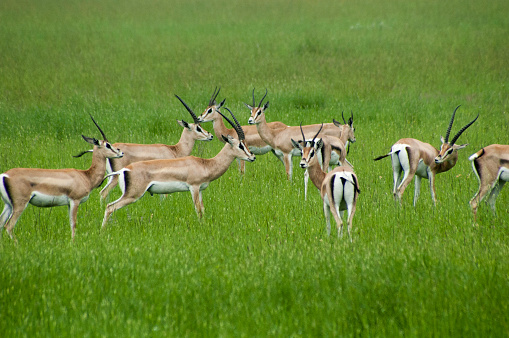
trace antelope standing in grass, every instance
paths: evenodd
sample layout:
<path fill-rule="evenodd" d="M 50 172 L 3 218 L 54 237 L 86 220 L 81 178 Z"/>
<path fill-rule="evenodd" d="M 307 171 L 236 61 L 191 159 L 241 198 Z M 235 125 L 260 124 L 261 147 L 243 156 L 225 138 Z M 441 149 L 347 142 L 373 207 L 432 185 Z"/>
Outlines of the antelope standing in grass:
<path fill-rule="evenodd" d="M 321 168 L 318 158 L 318 152 L 323 148 L 323 140 L 316 138 L 320 131 L 315 135 L 311 141 L 307 141 L 304 133 L 301 129 L 302 133 L 302 140 L 298 142 L 292 139 L 291 140 L 293 146 L 300 151 L 301 155 L 300 167 L 308 170 L 311 179 L 313 183 L 320 191 L 321 197 L 323 201 L 323 208 L 326 221 L 328 235 L 330 235 L 330 215 L 331 211 L 337 225 L 338 231 L 338 236 L 342 236 L 343 224 L 342 218 L 345 210 L 347 211 L 347 219 L 348 231 L 351 242 L 352 236 L 351 232 L 352 226 L 352 222 L 356 209 L 357 199 L 360 191 L 357 177 L 350 166 L 339 166 L 327 174 Z"/>
<path fill-rule="evenodd" d="M 496 214 L 495 202 L 498 195 L 506 182 L 509 181 L 509 145 L 493 144 L 483 148 L 468 158 L 472 163 L 473 170 L 479 181 L 479 190 L 470 201 L 475 223 L 477 216 L 477 211 L 480 201 L 489 193 L 487 201 L 492 209 L 494 214 Z"/>
<path fill-rule="evenodd" d="M 449 136 L 458 106 L 453 113 L 446 134 L 445 138 L 441 137 L 442 146 L 439 151 L 431 145 L 412 138 L 407 138 L 401 139 L 394 144 L 388 154 L 380 156 L 374 159 L 376 161 L 386 157 L 391 156 L 394 182 L 393 193 L 395 200 L 401 202 L 402 194 L 415 175 L 415 189 L 413 205 L 415 206 L 419 196 L 421 179 L 429 179 L 432 200 L 436 206 L 435 181 L 435 176 L 440 173 L 446 172 L 455 166 L 458 158 L 458 150 L 466 147 L 469 144 L 456 145 L 455 143 L 462 133 L 476 121 L 479 115 L 474 119 L 458 131 L 458 132 L 449 142 Z"/>
<path fill-rule="evenodd" d="M 265 111 L 269 105 L 268 101 L 262 106 L 263 101 L 267 95 L 267 91 L 258 106 L 254 106 L 254 89 L 253 92 L 253 106 L 245 104 L 251 111 L 251 115 L 247 123 L 256 125 L 259 134 L 262 140 L 272 147 L 277 157 L 282 161 L 285 166 L 287 177 L 290 181 L 292 176 L 292 156 L 300 156 L 300 152 L 293 147 L 291 139 L 298 139 L 302 129 L 306 137 L 310 138 L 322 127 L 318 124 L 301 126 L 302 127 L 290 127 L 276 130 L 269 128 L 265 115 Z M 323 130 L 322 134 L 327 135 L 347 138 L 351 142 L 355 142 L 353 122 L 353 113 L 350 119 L 348 125 L 341 125 L 338 121 L 334 120 L 330 123 L 323 124 Z"/>
<path fill-rule="evenodd" d="M 193 119 L 194 123 L 189 123 L 183 120 L 177 120 L 177 123 L 184 128 L 179 141 L 176 145 L 156 144 L 148 144 L 116 143 L 112 145 L 120 149 L 125 153 L 122 158 L 108 160 L 107 172 L 110 173 L 121 169 L 134 162 L 156 159 L 169 159 L 189 156 L 193 148 L 196 141 L 209 141 L 213 139 L 213 135 L 201 127 L 196 115 L 181 98 L 175 95 L 188 111 Z M 118 184 L 118 176 L 114 175 L 108 177 L 108 182 L 104 188 L 100 192 L 102 200 L 105 200 L 111 191 Z"/>
<path fill-rule="evenodd" d="M 0 175 L 0 194 L 5 205 L 0 218 L 0 229 L 4 227 L 12 239 L 16 240 L 13 231 L 18 219 L 28 204 L 40 207 L 68 206 L 72 237 L 74 241 L 78 206 L 87 200 L 91 191 L 102 183 L 106 169 L 106 159 L 123 157 L 122 151 L 112 146 L 95 120 L 91 117 L 103 137 L 103 141 L 81 135 L 83 139 L 94 146 L 91 166 L 88 170 L 68 169 L 52 169 L 18 168 L 11 169 Z M 90 151 L 86 151 L 74 157 L 79 157 Z"/>
<path fill-rule="evenodd" d="M 236 130 L 227 128 L 220 113 L 220 108 L 224 105 L 225 99 L 218 104 L 216 101 L 217 96 L 220 90 L 216 88 L 211 98 L 207 107 L 202 114 L 198 117 L 198 121 L 202 123 L 212 121 L 214 132 L 219 139 L 224 142 L 224 140 L 218 135 L 230 136 L 234 137 Z M 245 143 L 254 155 L 263 155 L 272 150 L 272 147 L 266 143 L 261 139 L 255 126 L 247 125 L 249 126 L 242 126 L 245 136 Z M 272 129 L 283 129 L 287 127 L 284 123 L 277 121 L 267 124 Z M 238 160 L 239 164 L 240 173 L 245 173 L 245 162 L 241 160 Z"/>
<path fill-rule="evenodd" d="M 245 161 L 251 162 L 255 161 L 255 156 L 248 148 L 244 140 L 244 134 L 242 128 L 233 114 L 226 108 L 233 117 L 235 124 L 223 115 L 226 120 L 233 126 L 237 133 L 238 139 L 228 136 L 221 136 L 226 143 L 222 150 L 213 158 L 207 159 L 190 156 L 174 159 L 142 161 L 133 163 L 122 169 L 109 175 L 119 175 L 119 184 L 122 190 L 122 196 L 117 200 L 107 205 L 104 216 L 102 227 L 105 228 L 109 216 L 116 210 L 135 202 L 144 195 L 147 191 L 151 194 L 169 194 L 175 192 L 190 191 L 198 217 L 202 218 L 204 211 L 202 196 L 202 190 L 206 189 L 209 184 L 223 175 L 227 170 L 234 159 L 239 158 Z"/>

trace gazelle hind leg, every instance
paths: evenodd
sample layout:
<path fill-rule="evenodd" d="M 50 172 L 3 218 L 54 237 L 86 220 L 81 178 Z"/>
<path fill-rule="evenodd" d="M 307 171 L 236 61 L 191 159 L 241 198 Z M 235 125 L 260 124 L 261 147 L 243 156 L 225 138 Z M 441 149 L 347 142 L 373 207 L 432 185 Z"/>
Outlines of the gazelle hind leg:
<path fill-rule="evenodd" d="M 116 175 L 108 177 L 108 181 L 104 188 L 100 191 L 100 198 L 101 202 L 106 201 L 107 198 L 111 191 L 117 186 L 118 182 L 118 175 Z"/>
<path fill-rule="evenodd" d="M 21 201 L 12 207 L 13 209 L 10 217 L 7 221 L 5 225 L 5 228 L 10 237 L 15 241 L 17 241 L 16 238 L 13 233 L 13 230 L 17 222 L 17 221 L 25 209 L 28 204 L 28 201 Z"/>
<path fill-rule="evenodd" d="M 397 187 L 400 185 L 402 177 L 402 168 L 398 155 L 393 153 L 392 155 L 391 153 L 391 159 L 393 171 L 393 195 L 396 200 L 397 200 Z"/>
<path fill-rule="evenodd" d="M 415 176 L 415 182 L 414 180 L 415 185 L 414 198 L 413 202 L 413 206 L 415 207 L 420 194 L 421 181 L 421 177 L 417 176 Z"/>
<path fill-rule="evenodd" d="M 355 186 L 350 182 L 346 182 L 344 189 L 344 199 L 346 203 L 347 207 L 347 224 L 348 228 L 347 228 L 351 243 L 352 241 L 353 243 L 352 228 L 352 224 L 353 218 L 355 214 L 356 208 L 356 202 L 357 194 Z"/>
<path fill-rule="evenodd" d="M 324 199 L 323 207 L 324 213 L 324 214 L 326 221 L 326 225 L 327 235 L 330 236 L 331 227 L 330 220 L 330 208 Z"/>
<path fill-rule="evenodd" d="M 0 230 L 4 227 L 7 221 L 11 218 L 13 211 L 13 210 L 11 205 L 6 203 L 3 210 L 1 215 L 0 216 Z"/>
<path fill-rule="evenodd" d="M 309 174 L 308 169 L 306 168 L 304 173 L 304 177 L 305 193 L 305 201 L 307 201 L 307 192 L 308 188 Z"/>
<path fill-rule="evenodd" d="M 488 197 L 487 202 L 490 206 L 495 216 L 497 214 L 496 211 L 496 207 L 495 203 L 497 198 L 505 183 L 505 181 L 499 179 L 491 191 Z"/>
<path fill-rule="evenodd" d="M 126 197 L 124 194 L 122 197 L 115 201 L 107 205 L 104 216 L 102 224 L 102 229 L 105 229 L 106 227 L 107 222 L 109 218 L 113 212 L 135 202 L 137 199 L 133 197 Z"/>

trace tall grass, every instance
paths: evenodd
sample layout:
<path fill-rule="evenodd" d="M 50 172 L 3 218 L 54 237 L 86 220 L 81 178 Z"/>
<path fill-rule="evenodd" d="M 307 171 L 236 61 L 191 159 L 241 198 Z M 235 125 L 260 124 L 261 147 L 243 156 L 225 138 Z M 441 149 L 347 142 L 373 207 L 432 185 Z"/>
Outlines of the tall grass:
<path fill-rule="evenodd" d="M 179 95 L 199 114 L 217 85 L 240 121 L 247 124 L 248 112 L 242 102 L 250 102 L 253 87 L 259 99 L 268 87 L 270 105 L 266 119 L 290 124 L 327 122 L 353 112 L 357 139 L 348 156 L 359 176 L 361 191 L 351 244 L 348 238 L 327 237 L 320 196 L 314 188 L 304 203 L 302 174 L 295 161 L 293 181 L 286 181 L 282 163 L 269 153 L 246 165 L 246 175 L 240 176 L 236 163 L 204 192 L 205 219 L 198 221 L 189 194 L 173 194 L 165 198 L 147 196 L 113 215 L 105 232 L 99 229 L 104 209 L 96 190 L 79 210 L 76 240 L 71 242 L 66 208 L 27 208 L 16 226 L 17 246 L 5 233 L 0 240 L 0 327 L 3 336 L 200 336 L 330 335 L 358 336 L 507 336 L 509 331 L 508 193 L 503 189 L 498 201 L 498 218 L 483 204 L 479 211 L 479 225 L 473 226 L 468 202 L 479 185 L 467 159 L 470 154 L 491 143 L 507 144 L 509 131 L 508 98 L 509 22 L 507 1 L 305 1 L 122 1 L 1 1 L 0 8 L 0 173 L 14 167 L 88 168 L 91 157 L 74 159 L 71 155 L 88 148 L 79 135 L 100 136 L 87 115 L 91 112 L 112 142 L 177 143 L 181 130 L 174 119 L 190 119 L 173 94 Z M 438 146 L 454 108 L 460 104 L 453 133 L 479 113 L 481 118 L 457 140 L 470 145 L 461 152 L 457 166 L 436 178 L 438 205 L 433 207 L 425 180 L 417 207 L 411 207 L 413 186 L 405 193 L 402 209 L 395 206 L 391 196 L 392 178 L 389 161 L 373 162 L 372 157 L 385 153 L 398 138 L 413 137 Z M 193 155 L 212 158 L 223 146 L 217 140 L 196 145 Z"/>

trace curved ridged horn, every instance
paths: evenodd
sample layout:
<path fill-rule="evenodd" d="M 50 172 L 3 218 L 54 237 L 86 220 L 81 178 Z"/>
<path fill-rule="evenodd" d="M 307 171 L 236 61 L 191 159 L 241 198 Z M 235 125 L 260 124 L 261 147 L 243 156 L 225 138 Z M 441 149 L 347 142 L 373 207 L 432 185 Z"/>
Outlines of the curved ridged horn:
<path fill-rule="evenodd" d="M 457 110 L 461 105 L 458 105 L 455 109 L 452 115 L 451 120 L 448 127 L 445 138 L 444 137 L 445 142 L 443 143 L 448 143 L 448 139 L 451 131 L 455 116 L 455 114 Z"/>
<path fill-rule="evenodd" d="M 344 124 L 347 124 L 345 119 L 344 116 L 344 111 L 342 111 L 342 117 Z"/>
<path fill-rule="evenodd" d="M 321 126 L 316 135 L 313 137 L 312 142 L 314 145 L 314 141 L 315 139 L 318 135 L 322 129 L 323 127 L 323 121 L 321 125 Z"/>
<path fill-rule="evenodd" d="M 268 90 L 266 88 L 266 93 L 265 94 L 261 100 L 258 106 L 259 107 L 261 107 L 263 101 L 267 95 L 268 94 Z"/>
<path fill-rule="evenodd" d="M 255 93 L 255 88 L 253 88 L 253 90 L 252 94 L 253 100 L 252 107 L 255 107 L 255 98 L 254 91 Z"/>
<path fill-rule="evenodd" d="M 304 133 L 302 127 L 302 121 L 300 124 L 300 128 L 302 136 L 304 147 L 306 142 L 306 141 Z"/>
<path fill-rule="evenodd" d="M 351 111 L 351 117 L 349 119 L 348 124 L 351 126 L 353 123 L 353 111 Z"/>
<path fill-rule="evenodd" d="M 231 111 L 231 110 L 226 107 L 224 107 L 225 109 L 229 111 L 235 122 L 234 124 L 229 118 L 228 118 L 223 114 L 220 112 L 219 112 L 229 123 L 235 130 L 238 136 L 240 142 L 241 141 L 245 139 L 245 136 L 243 130 L 235 116 Z"/>
<path fill-rule="evenodd" d="M 216 99 L 220 91 L 221 87 L 219 87 L 219 89 L 216 87 L 213 94 L 212 95 L 211 99 L 209 101 L 209 106 L 215 105 L 216 103 Z M 217 89 L 217 93 L 216 91 Z"/>
<path fill-rule="evenodd" d="M 94 119 L 90 113 L 89 114 L 89 115 L 93 122 L 96 126 L 100 132 L 102 134 L 103 138 L 104 141 L 108 141 L 107 138 L 104 133 L 100 127 Z"/>
<path fill-rule="evenodd" d="M 198 118 L 197 117 L 193 111 L 189 107 L 179 96 L 175 94 L 175 98 L 176 96 L 179 100 L 185 107 L 188 111 L 192 117 L 194 121 L 195 124 L 198 124 L 199 122 Z"/>
<path fill-rule="evenodd" d="M 462 128 L 453 138 L 450 143 L 451 146 L 454 145 L 455 142 L 464 131 L 469 127 L 478 119 L 479 115 L 480 114 L 478 114 L 475 119 L 474 119 L 469 123 Z"/>

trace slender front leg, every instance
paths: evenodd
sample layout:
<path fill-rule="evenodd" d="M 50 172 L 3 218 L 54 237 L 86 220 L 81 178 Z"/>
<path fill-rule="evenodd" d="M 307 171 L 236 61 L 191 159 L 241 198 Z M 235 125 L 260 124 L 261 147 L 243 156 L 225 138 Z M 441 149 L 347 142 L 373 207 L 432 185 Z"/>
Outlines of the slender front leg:
<path fill-rule="evenodd" d="M 199 186 L 191 186 L 190 189 L 189 189 L 192 196 L 193 201 L 196 213 L 199 218 L 202 218 L 203 214 L 201 197 L 201 193 L 199 189 Z"/>
<path fill-rule="evenodd" d="M 414 199 L 413 204 L 415 208 L 416 204 L 416 203 L 418 199 L 420 194 L 421 178 L 420 176 L 415 176 L 415 180 L 414 182 L 415 186 Z"/>
<path fill-rule="evenodd" d="M 308 188 L 309 174 L 308 170 L 306 167 L 304 174 L 305 193 L 305 201 L 307 201 L 307 192 Z"/>
<path fill-rule="evenodd" d="M 291 154 L 284 155 L 284 163 L 288 180 L 291 180 L 292 178 L 292 154 L 290 153 Z"/>
<path fill-rule="evenodd" d="M 436 206 L 436 202 L 435 185 L 435 173 L 433 173 L 429 168 L 428 171 L 428 175 L 430 183 L 431 198 L 432 198 L 434 205 L 435 206 Z"/>
<path fill-rule="evenodd" d="M 71 200 L 68 207 L 69 213 L 70 224 L 72 233 L 72 240 L 74 241 L 76 225 L 77 213 L 80 202 L 80 200 Z"/>

